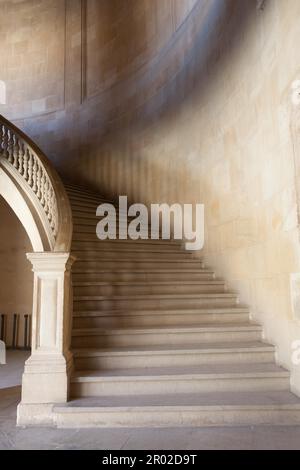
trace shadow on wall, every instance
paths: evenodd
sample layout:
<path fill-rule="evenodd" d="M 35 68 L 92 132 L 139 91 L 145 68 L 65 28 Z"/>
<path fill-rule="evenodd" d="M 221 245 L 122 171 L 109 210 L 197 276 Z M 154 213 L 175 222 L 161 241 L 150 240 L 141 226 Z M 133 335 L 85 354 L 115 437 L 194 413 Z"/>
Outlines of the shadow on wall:
<path fill-rule="evenodd" d="M 187 168 L 186 153 L 180 153 L 178 142 L 164 142 L 167 154 L 170 146 L 174 145 L 173 162 L 164 161 L 165 155 L 151 155 L 151 145 L 156 144 L 155 135 L 162 135 L 166 139 L 167 128 L 172 128 L 176 121 L 182 120 L 183 127 L 189 124 L 184 122 L 185 109 L 193 103 L 199 108 L 204 107 L 210 99 L 218 93 L 218 88 L 226 86 L 230 94 L 230 87 L 224 74 L 224 64 L 228 63 L 240 48 L 241 39 L 247 32 L 250 20 L 256 13 L 256 1 L 214 0 L 207 3 L 204 16 L 203 11 L 205 2 L 198 2 L 185 22 L 172 38 L 165 51 L 135 86 L 135 91 L 128 102 L 126 98 L 132 91 L 126 88 L 126 84 L 130 87 L 130 82 L 124 82 L 121 96 L 112 86 L 108 100 L 113 105 L 105 116 L 97 117 L 102 107 L 91 101 L 86 103 L 84 107 L 96 131 L 87 139 L 89 132 L 84 132 L 78 147 L 78 159 L 70 175 L 73 180 L 99 189 L 108 196 L 125 193 L 133 200 L 147 202 L 150 191 L 155 200 L 172 201 L 181 200 L 186 191 L 180 191 L 179 180 L 183 185 L 182 174 Z M 197 146 L 200 136 L 190 135 L 190 146 Z M 157 186 L 158 193 L 153 194 L 153 184 Z M 177 160 L 182 165 L 180 169 L 173 163 Z M 168 75 L 165 68 L 175 72 Z M 179 200 L 178 191 L 182 192 Z M 67 165 L 63 171 L 68 172 Z"/>
<path fill-rule="evenodd" d="M 234 38 L 246 34 L 248 17 L 255 11 L 256 0 L 246 0 L 239 2 L 232 0 L 146 0 L 142 2 L 138 0 L 106 0 L 101 3 L 95 0 L 85 0 L 90 13 L 87 18 L 87 41 L 85 49 L 86 75 L 83 90 L 85 97 L 82 104 L 66 103 L 65 111 L 17 122 L 45 151 L 57 164 L 61 172 L 71 180 L 93 185 L 108 194 L 114 193 L 124 186 L 123 177 L 129 172 L 128 164 L 133 162 L 134 167 L 145 164 L 141 161 L 140 143 L 134 137 L 159 122 L 161 126 L 172 124 L 174 113 L 179 114 L 189 100 L 199 91 L 203 100 L 215 91 L 222 65 L 238 45 Z M 74 87 L 74 77 L 78 72 L 77 66 L 72 70 L 76 55 L 81 51 L 74 47 L 68 52 L 75 57 L 67 63 L 65 89 Z M 72 2 L 69 7 L 75 16 L 77 2 Z M 225 41 L 218 42 L 227 31 L 231 31 Z M 78 30 L 72 30 L 73 37 L 78 37 Z M 127 193 L 132 192 L 127 183 Z M 101 29 L 95 26 L 100 21 Z M 214 64 L 213 72 L 210 64 Z"/>
<path fill-rule="evenodd" d="M 108 196 L 123 192 L 133 200 L 147 201 L 147 194 L 142 195 L 148 185 L 158 178 L 156 185 L 161 187 L 158 198 L 165 197 L 169 185 L 178 187 L 170 181 L 180 181 L 181 173 L 174 164 L 163 161 L 166 155 L 152 156 L 149 145 L 154 137 L 150 135 L 154 127 L 159 125 L 162 130 L 170 126 L 184 114 L 186 106 L 197 97 L 197 108 L 204 106 L 222 85 L 224 63 L 229 60 L 239 46 L 240 38 L 247 33 L 248 21 L 255 14 L 256 0 L 197 0 L 129 0 L 125 2 L 121 0 L 85 0 L 89 13 L 85 18 L 87 26 L 86 44 L 83 48 L 86 71 L 83 93 L 85 97 L 82 104 L 66 103 L 65 111 L 17 122 L 45 151 L 57 164 L 61 173 L 71 181 L 92 186 Z M 65 90 L 74 86 L 74 74 L 78 73 L 78 68 L 72 69 L 74 58 L 67 64 Z M 174 148 L 174 160 L 179 159 L 184 166 L 186 155 Z M 77 2 L 70 2 L 71 13 L 75 15 Z M 75 48 L 69 51 L 71 55 L 81 52 Z M 174 19 L 175 10 L 182 21 Z M 175 197 L 171 187 L 169 199 Z M 78 31 L 72 31 L 74 37 L 78 37 Z M 196 137 L 191 135 L 191 146 Z M 169 177 L 164 176 L 164 165 Z M 170 145 L 166 140 L 166 148 Z"/>

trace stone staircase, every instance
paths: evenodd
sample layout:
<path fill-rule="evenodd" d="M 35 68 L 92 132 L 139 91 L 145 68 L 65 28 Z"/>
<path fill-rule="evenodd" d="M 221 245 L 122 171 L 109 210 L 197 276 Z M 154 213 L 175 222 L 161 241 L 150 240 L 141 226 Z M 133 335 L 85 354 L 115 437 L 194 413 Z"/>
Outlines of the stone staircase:
<path fill-rule="evenodd" d="M 72 345 L 75 363 L 75 370 L 71 380 L 71 401 L 65 406 L 55 406 L 56 422 L 59 427 L 126 426 L 135 427 L 276 424 L 295 424 L 300 422 L 300 399 L 291 393 L 289 373 L 275 364 L 274 347 L 262 341 L 262 328 L 250 320 L 249 309 L 239 304 L 237 295 L 227 290 L 225 283 L 190 252 L 184 251 L 176 241 L 134 241 L 127 240 L 99 241 L 96 237 L 96 208 L 103 200 L 98 194 L 70 185 L 66 185 L 73 211 L 74 229 L 72 252 L 78 258 L 73 269 L 74 307 Z"/>

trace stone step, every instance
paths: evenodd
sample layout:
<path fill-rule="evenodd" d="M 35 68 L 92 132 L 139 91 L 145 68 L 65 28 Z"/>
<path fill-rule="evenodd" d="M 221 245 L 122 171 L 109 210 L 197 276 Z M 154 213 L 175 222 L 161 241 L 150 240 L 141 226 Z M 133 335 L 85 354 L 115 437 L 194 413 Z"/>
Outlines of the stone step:
<path fill-rule="evenodd" d="M 102 220 L 107 216 L 97 216 L 95 211 L 95 213 L 94 213 L 83 211 L 73 211 L 73 221 L 75 229 L 76 232 L 78 228 L 82 226 L 89 227 L 95 227 L 98 223 L 98 222 Z M 126 220 L 129 223 L 136 218 L 134 217 L 128 217 L 127 214 L 119 214 L 117 210 L 116 215 L 116 221 L 117 225 L 121 222 L 126 224 Z"/>
<path fill-rule="evenodd" d="M 185 262 L 198 260 L 196 261 L 202 266 L 203 262 L 200 258 L 198 259 L 194 257 L 194 253 L 190 253 L 181 251 L 171 251 L 151 250 L 115 250 L 107 248 L 108 249 L 90 250 L 72 250 L 72 253 L 76 258 L 79 261 L 90 259 L 91 260 L 114 259 L 125 259 L 129 260 L 133 262 L 138 261 L 141 259 L 147 261 L 163 260 L 170 261 L 176 261 L 185 263 Z"/>
<path fill-rule="evenodd" d="M 96 234 L 97 223 L 88 225 L 86 224 L 78 224 L 74 226 L 74 236 L 82 235 L 83 234 L 92 235 Z M 160 231 L 156 231 L 155 236 L 151 233 L 151 229 L 149 226 L 144 229 L 139 231 L 139 239 L 147 240 L 152 239 L 163 240 L 162 236 Z M 117 223 L 115 231 L 111 230 L 107 233 L 106 237 L 107 237 L 104 241 L 108 241 L 112 240 L 112 241 L 120 239 L 119 225 Z M 126 230 L 129 224 L 124 224 Z M 102 242 L 101 238 L 97 238 Z M 101 221 L 99 217 L 98 222 Z M 129 235 L 127 239 L 130 239 Z M 168 239 L 165 241 L 169 241 Z"/>
<path fill-rule="evenodd" d="M 87 218 L 78 217 L 75 213 L 73 219 L 74 227 L 74 233 L 81 232 L 92 232 L 97 229 L 96 228 L 98 223 L 99 222 L 105 218 L 103 217 L 95 217 L 87 219 Z M 118 232 L 119 227 L 119 223 L 122 222 L 125 226 L 125 228 L 133 219 L 124 216 L 120 217 L 117 214 L 116 221 L 116 228 Z M 147 226 L 149 230 L 150 230 L 150 226 Z M 158 231 L 154 233 L 159 233 L 159 231 Z M 126 222 L 128 222 L 128 223 L 126 226 Z"/>
<path fill-rule="evenodd" d="M 123 295 L 144 294 L 148 295 L 153 294 L 195 294 L 203 292 L 207 292 L 221 293 L 225 291 L 225 285 L 223 281 L 213 280 L 207 281 L 196 281 L 192 282 L 182 281 L 139 282 L 101 282 L 97 281 L 73 282 L 74 292 L 75 296 L 98 295 L 102 295 L 106 296 L 111 295 Z"/>
<path fill-rule="evenodd" d="M 73 237 L 73 242 L 83 242 L 81 241 L 88 242 L 96 242 L 103 243 L 103 241 L 98 238 L 96 234 L 96 227 L 95 225 L 95 229 L 90 232 L 77 232 L 79 231 L 74 232 Z M 172 238 L 165 240 L 160 236 L 157 240 L 159 242 L 159 241 L 163 243 L 178 243 L 178 240 L 175 240 Z M 118 230 L 117 233 L 117 239 L 115 240 L 111 239 L 111 240 L 108 239 L 108 241 L 118 241 Z M 150 242 L 150 236 L 150 232 L 144 235 L 148 235 Z M 151 240 L 152 241 L 157 241 L 155 240 Z"/>
<path fill-rule="evenodd" d="M 72 344 L 73 348 L 106 348 L 140 346 L 179 345 L 193 343 L 205 343 L 255 341 L 261 340 L 262 330 L 260 326 L 247 324 L 213 325 L 191 326 L 187 325 L 183 325 L 179 327 L 162 327 L 156 328 L 152 327 L 103 329 L 99 328 L 83 329 L 73 329 L 72 338 Z"/>
<path fill-rule="evenodd" d="M 211 280 L 215 279 L 213 271 L 206 269 L 195 269 L 191 270 L 183 269 L 149 269 L 145 270 L 141 269 L 134 269 L 130 270 L 126 269 L 108 269 L 104 270 L 99 268 L 97 269 L 89 269 L 75 270 L 75 265 L 72 274 L 74 281 L 96 281 L 100 280 L 107 281 L 133 281 L 131 282 L 148 281 L 150 282 L 155 281 L 188 281 Z"/>
<path fill-rule="evenodd" d="M 143 257 L 130 258 L 130 257 L 125 258 L 113 257 L 100 259 L 83 257 L 77 259 L 74 265 L 74 272 L 85 270 L 98 269 L 128 269 L 132 270 L 139 269 L 145 270 L 152 269 L 178 269 L 182 268 L 187 269 L 200 269 L 204 267 L 203 261 L 191 259 L 189 260 L 184 259 L 180 260 L 174 259 L 162 259 L 164 260 L 156 259 L 150 259 Z"/>
<path fill-rule="evenodd" d="M 98 205 L 102 203 L 106 203 L 111 204 L 115 206 L 118 201 L 113 201 L 115 200 L 108 199 L 101 195 L 83 192 L 69 191 L 67 191 L 71 204 L 74 202 L 75 203 L 93 204 L 95 203 Z"/>
<path fill-rule="evenodd" d="M 236 294 L 226 293 L 214 294 L 216 293 L 205 293 L 200 294 L 192 294 L 182 295 L 169 294 L 165 295 L 161 294 L 153 295 L 117 296 L 78 296 L 74 297 L 74 310 L 103 310 L 126 309 L 148 309 L 161 308 L 166 309 L 173 308 L 192 308 L 220 306 L 224 307 L 229 306 L 233 306 L 237 304 L 237 298 Z"/>
<path fill-rule="evenodd" d="M 186 310 L 188 309 L 178 310 L 140 310 L 132 311 L 128 310 L 114 311 L 75 311 L 73 314 L 73 328 L 115 328 L 145 326 L 169 326 L 174 327 L 186 324 L 192 325 L 213 324 L 232 322 L 237 323 L 241 323 L 249 321 L 249 310 L 246 308 L 239 308 L 235 308 L 197 309 Z"/>
<path fill-rule="evenodd" d="M 73 211 L 73 220 L 76 221 L 76 224 L 81 224 L 92 225 L 96 223 L 100 220 L 106 216 L 98 216 L 96 215 L 96 211 L 91 212 L 90 210 L 83 210 L 77 209 Z M 130 221 L 135 219 L 135 217 L 133 216 L 128 216 L 128 213 L 120 211 L 118 207 L 116 207 L 116 214 L 117 220 L 122 220 L 123 222 L 126 218 Z"/>
<path fill-rule="evenodd" d="M 113 205 L 116 209 L 117 214 L 118 212 L 118 206 L 117 208 L 113 202 L 111 202 L 107 201 L 100 197 L 92 198 L 93 199 L 79 196 L 78 197 L 70 196 L 69 199 L 73 213 L 76 218 L 77 214 L 77 211 L 86 212 L 84 213 L 92 214 L 96 217 L 96 211 L 99 206 L 103 204 L 109 204 Z"/>
<path fill-rule="evenodd" d="M 71 394 L 72 398 L 86 397 L 144 395 L 156 395 L 190 393 L 228 392 L 278 391 L 289 390 L 289 372 L 271 363 L 272 364 L 250 364 L 246 365 L 232 364 L 194 366 L 186 368 L 174 367 L 157 368 L 102 371 L 96 372 L 79 371 L 71 378 Z"/>
<path fill-rule="evenodd" d="M 69 198 L 71 205 L 73 211 L 75 212 L 79 210 L 81 211 L 85 211 L 87 213 L 94 213 L 94 215 L 96 215 L 96 211 L 99 205 L 109 203 L 107 204 L 112 204 L 118 211 L 118 207 L 116 203 L 112 201 L 108 201 L 100 197 L 91 198 L 87 198 L 80 196 L 71 196 Z"/>
<path fill-rule="evenodd" d="M 101 202 L 97 203 L 78 201 L 71 201 L 73 216 L 74 232 L 81 231 L 84 227 L 87 231 L 89 228 L 92 230 L 97 226 L 98 222 L 104 219 L 106 220 L 106 215 L 101 216 L 97 214 L 97 209 Z M 122 212 L 118 208 L 114 208 L 116 209 L 115 215 L 116 227 L 118 230 L 120 222 L 125 227 L 131 222 L 137 218 L 133 216 L 129 216 L 127 212 Z M 150 232 L 151 226 L 150 221 L 147 225 Z"/>
<path fill-rule="evenodd" d="M 284 391 L 266 392 L 246 392 L 230 392 L 199 394 L 145 395 L 87 398 L 75 399 L 64 405 L 54 405 L 53 410 L 53 425 L 59 428 L 128 427 L 190 427 L 223 426 L 274 425 L 300 425 L 300 400 L 289 392 Z"/>
<path fill-rule="evenodd" d="M 81 236 L 82 234 L 86 234 L 89 236 L 96 234 L 97 237 L 96 231 L 97 227 L 97 223 L 91 225 L 82 224 L 74 226 L 74 236 Z M 155 237 L 151 232 L 151 227 L 147 227 L 144 229 L 139 231 L 139 236 L 138 240 L 141 239 L 146 240 L 152 239 L 163 240 L 161 232 L 157 231 L 155 233 Z M 98 237 L 99 241 L 108 241 L 113 240 L 111 241 L 117 240 L 121 238 L 118 223 L 115 231 L 111 229 L 107 232 L 105 240 L 103 240 Z M 125 230 L 125 234 L 128 226 L 124 224 Z M 128 235 L 127 237 L 129 240 L 130 238 Z M 101 220 L 99 218 L 98 222 Z M 169 241 L 169 239 L 166 240 Z"/>
<path fill-rule="evenodd" d="M 125 240 L 115 239 L 117 240 L 104 240 L 106 241 L 97 240 L 96 242 L 88 241 L 80 241 L 74 242 L 73 240 L 72 247 L 72 251 L 99 251 L 112 250 L 120 252 L 136 250 L 135 251 L 141 250 L 142 251 L 162 251 L 160 252 L 170 251 L 175 253 L 182 252 L 191 253 L 185 250 L 180 243 L 176 241 L 162 240 L 133 240 L 129 239 Z"/>
<path fill-rule="evenodd" d="M 241 364 L 256 363 L 269 363 L 274 361 L 274 346 L 258 342 L 244 342 L 240 343 L 230 343 L 192 344 L 171 346 L 135 347 L 103 349 L 81 349 L 73 350 L 76 370 L 94 370 L 139 368 L 170 367 L 180 367 L 196 366 L 206 364 L 220 364 L 237 363 Z"/>
<path fill-rule="evenodd" d="M 97 225 L 99 221 L 103 220 L 107 216 L 97 216 L 95 210 L 95 213 L 87 212 L 85 211 L 86 216 L 85 214 L 84 218 L 78 211 L 74 211 L 73 214 L 73 221 L 75 229 L 74 228 L 75 233 L 78 229 L 79 232 L 81 227 L 89 227 L 93 229 Z M 130 223 L 131 221 L 135 219 L 135 217 L 128 217 L 127 214 L 120 214 L 116 211 L 116 221 L 117 229 L 120 222 L 126 226 L 126 222 Z"/>
<path fill-rule="evenodd" d="M 65 188 L 69 196 L 70 195 L 74 194 L 77 195 L 82 195 L 82 194 L 94 196 L 99 196 L 104 198 L 106 198 L 97 191 L 89 188 L 84 188 L 80 186 L 74 184 L 68 183 L 64 183 Z"/>

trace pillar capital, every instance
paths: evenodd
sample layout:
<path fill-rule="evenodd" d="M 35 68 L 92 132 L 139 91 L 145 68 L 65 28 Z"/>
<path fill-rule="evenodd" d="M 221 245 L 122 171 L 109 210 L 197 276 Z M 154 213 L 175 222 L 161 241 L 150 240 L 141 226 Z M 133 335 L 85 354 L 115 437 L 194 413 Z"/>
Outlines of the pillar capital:
<path fill-rule="evenodd" d="M 46 252 L 38 253 L 28 253 L 27 256 L 28 259 L 31 263 L 33 268 L 33 272 L 61 272 L 70 271 L 71 268 L 76 258 L 69 253 L 61 252 Z"/>

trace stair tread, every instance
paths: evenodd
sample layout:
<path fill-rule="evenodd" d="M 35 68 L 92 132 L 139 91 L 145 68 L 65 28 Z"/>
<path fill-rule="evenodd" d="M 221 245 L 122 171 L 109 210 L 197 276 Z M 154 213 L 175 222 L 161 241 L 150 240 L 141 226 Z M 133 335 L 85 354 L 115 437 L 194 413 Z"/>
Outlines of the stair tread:
<path fill-rule="evenodd" d="M 117 203 L 114 201 L 109 200 L 102 198 L 104 197 L 86 196 L 72 194 L 68 194 L 71 205 L 72 206 L 82 206 L 93 207 L 93 206 L 97 207 L 101 204 L 111 204 L 115 207 L 117 208 Z"/>
<path fill-rule="evenodd" d="M 138 249 L 140 250 L 132 249 L 120 249 L 110 248 L 110 249 L 103 247 L 104 248 L 100 248 L 78 249 L 80 248 L 72 249 L 72 252 L 75 256 L 80 253 L 104 253 L 102 252 L 109 253 L 122 253 L 131 254 L 129 253 L 138 254 L 136 253 L 145 254 L 151 254 L 156 253 L 154 254 L 169 255 L 176 255 L 180 257 L 185 256 L 189 257 L 194 256 L 193 252 L 184 251 L 180 249 L 176 250 L 170 250 L 164 251 L 160 249 L 154 250 L 156 249 Z M 192 259 L 199 262 L 204 262 L 198 258 L 198 260 Z"/>
<path fill-rule="evenodd" d="M 172 412 L 172 408 L 179 409 L 185 408 L 186 409 L 200 407 L 211 409 L 227 408 L 231 409 L 236 407 L 239 409 L 242 407 L 246 409 L 257 408 L 263 408 L 276 409 L 281 408 L 294 409 L 300 412 L 300 398 L 288 391 L 270 391 L 266 392 L 219 392 L 199 394 L 189 394 L 185 393 L 179 394 L 159 395 L 107 396 L 72 399 L 69 403 L 61 405 L 55 405 L 56 411 L 65 412 L 71 412 L 75 409 L 80 412 L 95 412 L 97 408 L 114 409 L 127 408 L 160 407 L 169 408 Z"/>
<path fill-rule="evenodd" d="M 74 311 L 74 316 L 79 317 L 92 316 L 90 317 L 114 316 L 118 316 L 122 317 L 128 315 L 134 315 L 132 316 L 141 315 L 169 315 L 176 314 L 180 315 L 185 314 L 205 314 L 234 313 L 234 314 L 245 313 L 249 314 L 249 309 L 246 307 L 237 307 L 233 306 L 231 307 L 211 308 L 207 308 L 183 309 L 179 309 L 145 310 L 128 310 L 124 309 L 120 310 L 112 310 L 94 311 L 80 310 Z"/>
<path fill-rule="evenodd" d="M 159 298 L 160 299 L 181 299 L 204 298 L 219 298 L 217 297 L 226 298 L 233 298 L 238 295 L 234 293 L 225 293 L 221 292 L 219 293 L 214 293 L 180 294 L 147 294 L 149 295 L 144 294 L 126 295 L 110 295 L 102 296 L 96 295 L 74 296 L 74 301 L 93 300 L 127 300 L 138 299 L 142 300 L 155 299 Z"/>
<path fill-rule="evenodd" d="M 105 198 L 105 196 L 92 194 L 79 193 L 71 192 L 67 190 L 68 196 L 72 205 L 73 204 L 85 205 L 85 203 L 92 204 L 95 202 L 97 204 L 106 203 L 114 205 L 117 209 L 118 205 L 118 201 Z"/>
<path fill-rule="evenodd" d="M 242 352 L 246 350 L 253 351 L 274 351 L 274 346 L 260 341 L 236 342 L 225 342 L 194 344 L 168 345 L 152 345 L 147 347 L 143 346 L 134 346 L 106 348 L 88 348 L 74 349 L 73 352 L 75 356 L 83 356 L 112 355 L 121 355 L 125 354 L 132 355 L 138 355 L 143 353 L 143 355 L 168 354 L 186 353 L 190 354 L 199 352 L 203 353 L 205 352 L 210 353 L 214 351 L 220 353 L 227 352 Z"/>
<path fill-rule="evenodd" d="M 233 323 L 227 324 L 210 324 L 186 326 L 182 325 L 173 327 L 163 325 L 156 328 L 152 326 L 123 328 L 79 328 L 73 330 L 73 336 L 87 335 L 91 335 L 132 334 L 162 334 L 204 332 L 220 332 L 243 331 L 261 331 L 262 327 L 258 324 L 244 323 Z"/>
<path fill-rule="evenodd" d="M 212 279 L 212 280 L 185 281 L 83 281 L 73 282 L 73 286 L 159 286 L 164 285 L 169 286 L 176 285 L 174 286 L 181 285 L 179 286 L 186 285 L 188 286 L 193 285 L 225 285 L 224 281 Z"/>
<path fill-rule="evenodd" d="M 65 187 L 69 192 L 69 190 L 72 191 L 72 190 L 86 193 L 98 194 L 100 193 L 96 190 L 91 189 L 77 184 L 66 181 L 67 182 L 64 182 Z"/>
<path fill-rule="evenodd" d="M 141 239 L 135 240 L 129 238 L 127 239 L 99 240 L 100 243 L 104 244 L 108 243 L 121 244 L 127 244 L 134 245 L 136 244 L 141 245 L 145 244 L 150 245 L 170 245 L 178 248 L 179 249 L 183 249 L 182 247 L 182 243 L 180 240 L 176 240 L 172 239 L 171 240 L 153 239 L 149 239 L 145 240 Z M 95 244 L 96 242 L 98 245 L 98 241 L 94 241 L 86 240 L 88 241 L 80 240 L 79 240 L 75 242 L 78 243 L 91 243 Z"/>
<path fill-rule="evenodd" d="M 150 262 L 155 263 L 162 262 L 156 259 L 146 258 L 139 257 L 138 259 L 134 259 L 131 257 L 118 259 L 114 258 L 91 258 L 85 257 L 83 258 L 77 257 L 76 261 L 85 262 L 92 262 L 113 261 L 124 262 L 129 261 L 135 263 L 141 263 L 143 262 L 148 263 Z M 163 259 L 164 264 L 165 263 L 178 263 L 178 262 L 186 264 L 199 264 L 200 266 L 204 262 L 198 259 Z"/>
<path fill-rule="evenodd" d="M 70 199 L 74 197 L 75 198 L 88 198 L 97 199 L 99 198 L 104 201 L 109 203 L 116 204 L 117 202 L 116 200 L 110 199 L 100 194 L 88 191 L 84 191 L 78 190 L 72 188 L 66 187 L 66 190 Z"/>
<path fill-rule="evenodd" d="M 207 364 L 198 366 L 178 367 L 169 367 L 139 368 L 86 371 L 77 371 L 72 375 L 72 383 L 85 382 L 99 382 L 112 379 L 121 380 L 125 380 L 129 378 L 136 380 L 157 377 L 190 377 L 211 377 L 215 376 L 219 378 L 222 377 L 244 377 L 248 376 L 265 377 L 280 376 L 285 377 L 289 377 L 289 371 L 273 363 L 252 363 L 248 364 Z"/>
<path fill-rule="evenodd" d="M 214 274 L 214 271 L 207 269 L 203 268 L 193 269 L 195 270 L 187 269 L 170 269 L 160 268 L 150 269 L 152 268 L 146 269 L 138 269 L 134 267 L 131 269 L 121 269 L 117 268 L 117 269 L 113 268 L 107 269 L 85 269 L 79 268 L 81 269 L 76 269 L 76 265 L 75 263 L 73 271 L 76 274 L 87 273 L 91 273 L 95 274 L 99 273 L 112 273 L 112 272 L 116 274 L 120 273 L 145 274 L 157 274 L 164 273 L 169 274 L 177 273 L 196 274 L 200 273 L 207 274 Z"/>

